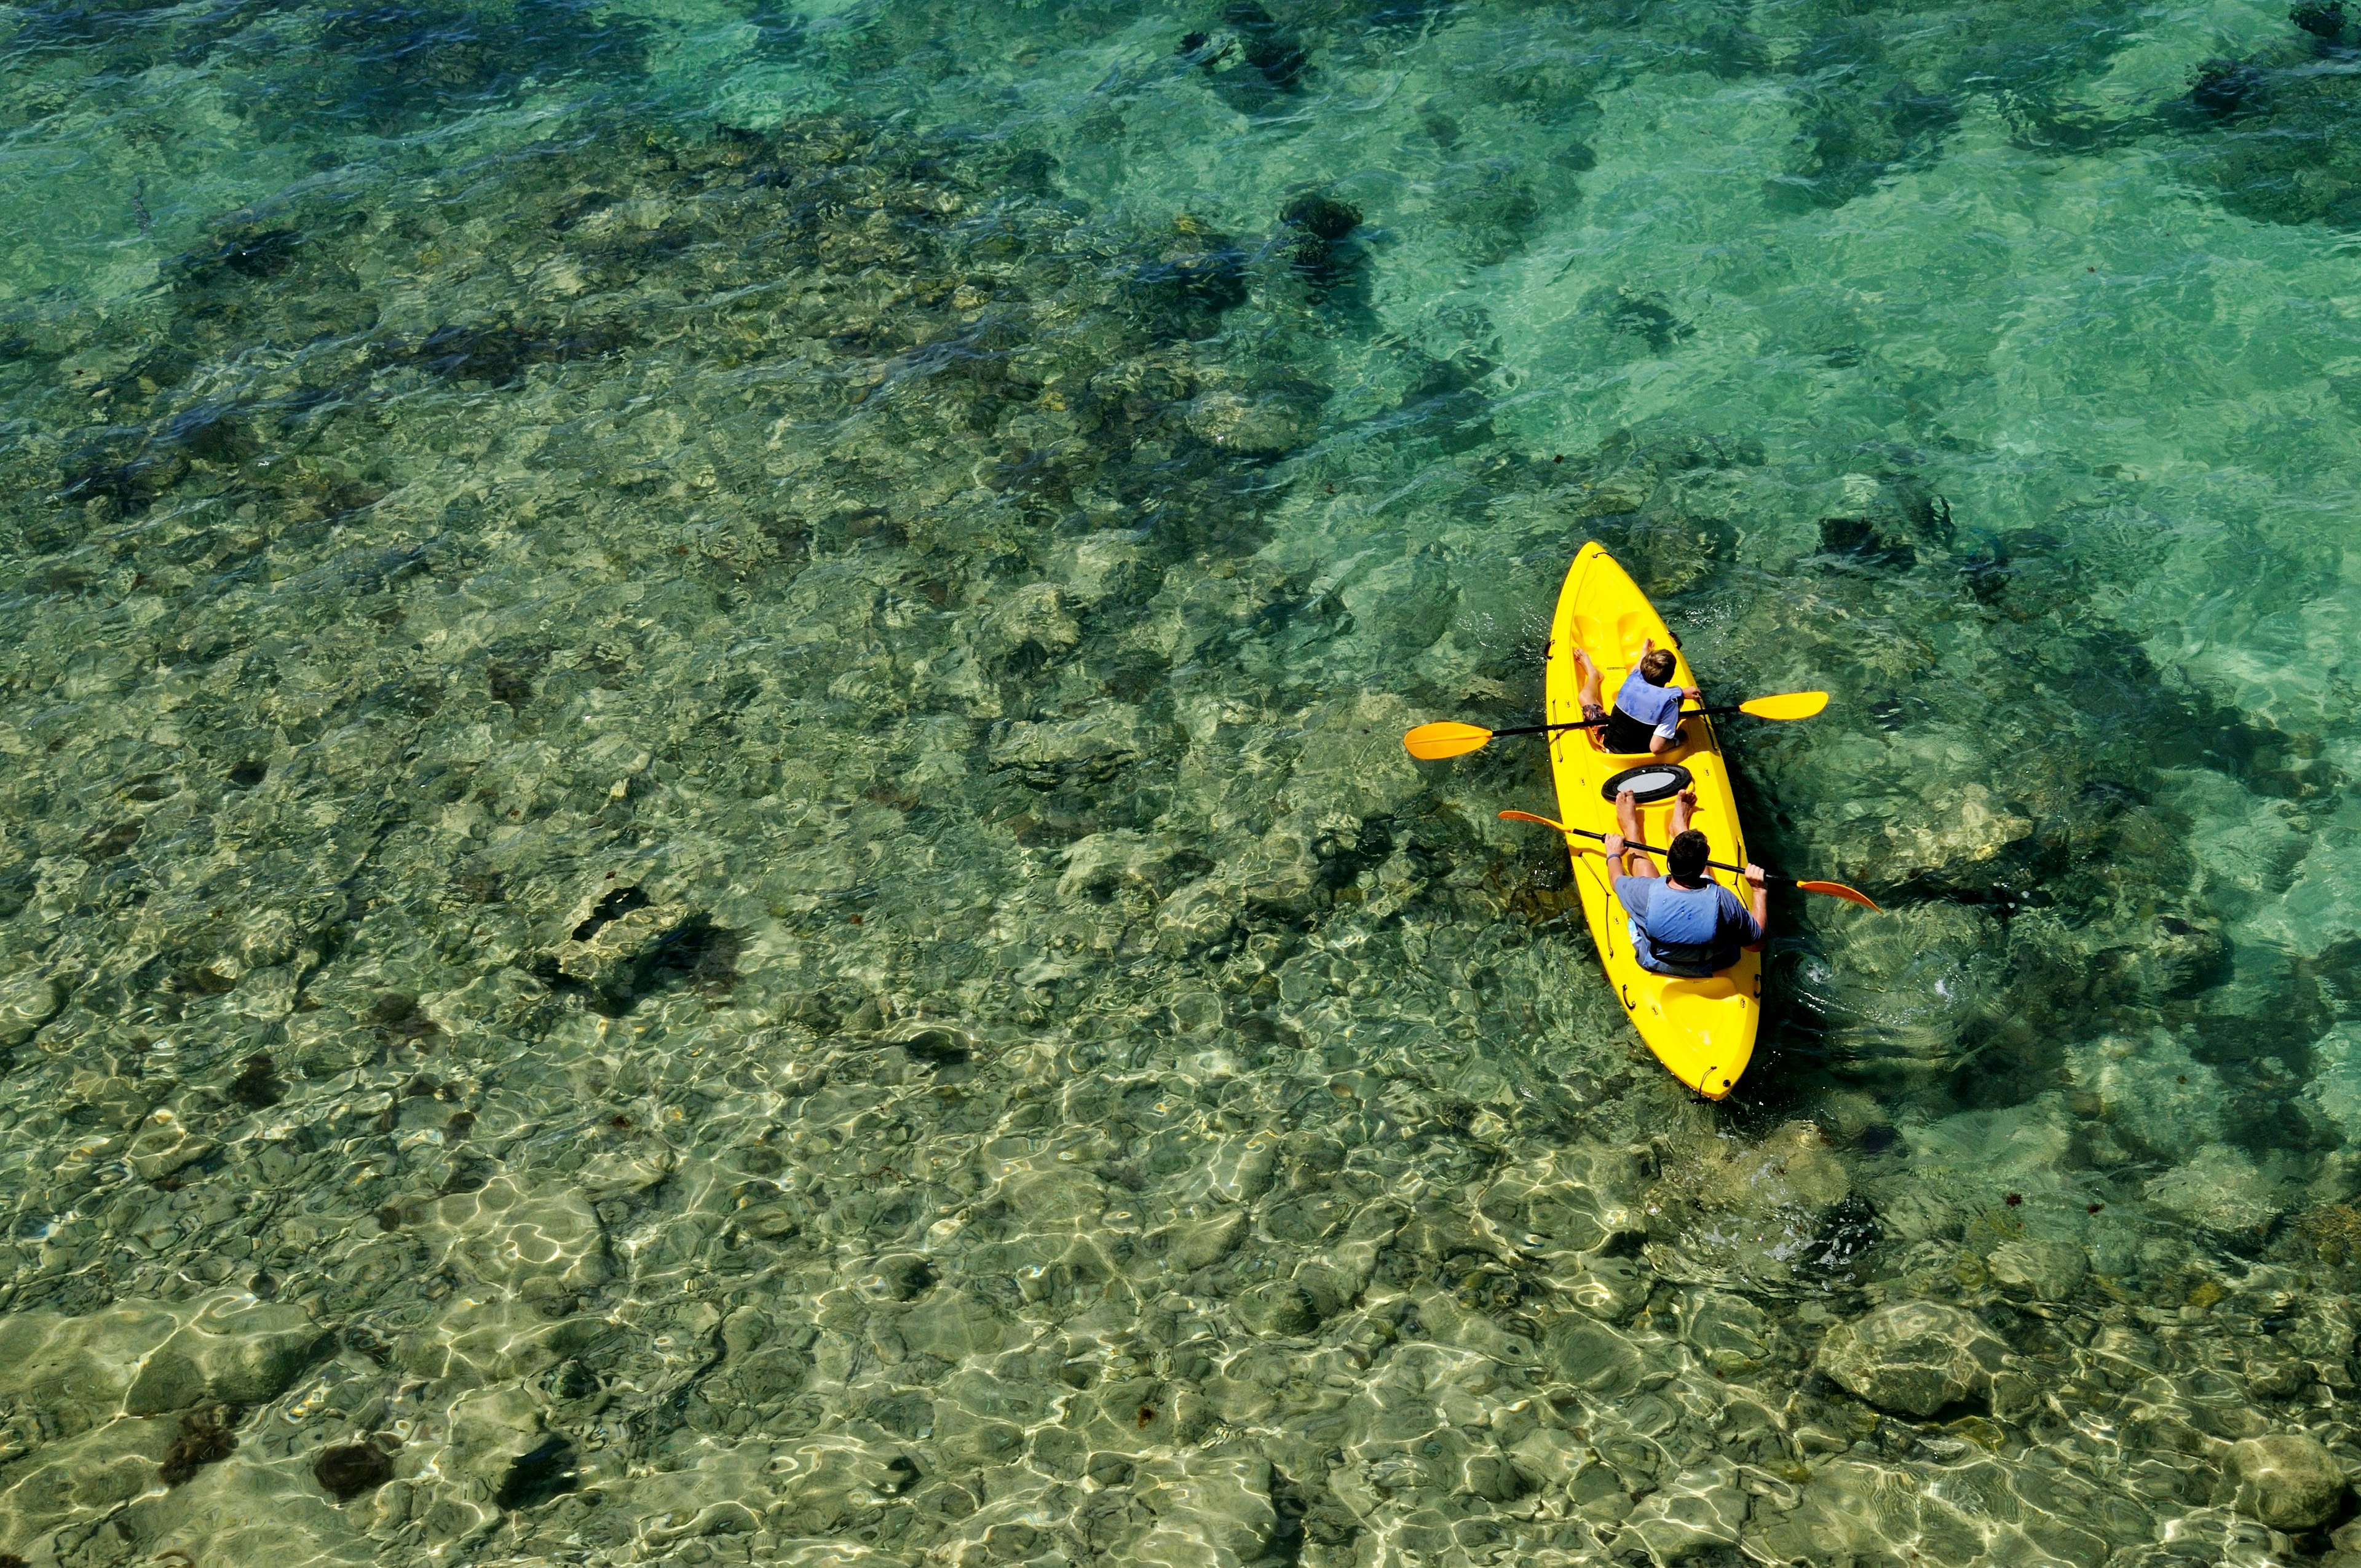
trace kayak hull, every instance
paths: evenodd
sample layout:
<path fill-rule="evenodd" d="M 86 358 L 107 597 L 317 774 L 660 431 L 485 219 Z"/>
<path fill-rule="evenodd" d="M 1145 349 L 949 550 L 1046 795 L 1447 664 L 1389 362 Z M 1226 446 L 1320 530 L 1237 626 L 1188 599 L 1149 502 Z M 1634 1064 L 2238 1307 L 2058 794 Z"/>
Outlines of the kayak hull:
<path fill-rule="evenodd" d="M 1749 1065 L 1760 1026 L 1763 954 L 1748 949 L 1736 966 L 1705 981 L 1667 977 L 1642 969 L 1633 954 L 1627 915 L 1614 896 L 1597 841 L 1568 836 L 1574 879 L 1610 988 L 1642 1040 L 1679 1082 L 1709 1100 L 1730 1094 Z M 1545 660 L 1546 716 L 1551 724 L 1581 721 L 1580 673 L 1572 650 L 1583 646 L 1602 672 L 1602 701 L 1608 705 L 1650 641 L 1676 653 L 1675 685 L 1699 685 L 1684 654 L 1647 598 L 1603 546 L 1592 541 L 1576 555 L 1561 589 Z M 1714 859 L 1743 865 L 1748 859 L 1729 773 L 1710 719 L 1694 714 L 1683 719 L 1680 743 L 1659 758 L 1688 769 L 1698 801 L 1691 824 L 1708 834 Z M 1615 830 L 1614 806 L 1600 792 L 1607 778 L 1648 758 L 1602 751 L 1585 730 L 1568 730 L 1549 738 L 1560 822 L 1600 834 Z M 1661 846 L 1669 839 L 1672 799 L 1640 807 L 1643 841 Z M 1749 892 L 1734 872 L 1708 872 L 1745 899 Z"/>

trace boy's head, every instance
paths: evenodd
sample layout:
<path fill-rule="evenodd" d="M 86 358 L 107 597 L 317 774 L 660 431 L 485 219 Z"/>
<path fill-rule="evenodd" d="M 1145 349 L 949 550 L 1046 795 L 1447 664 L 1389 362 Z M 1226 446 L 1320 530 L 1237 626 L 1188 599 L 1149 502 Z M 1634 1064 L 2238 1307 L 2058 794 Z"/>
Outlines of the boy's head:
<path fill-rule="evenodd" d="M 1670 650 L 1655 649 L 1647 652 L 1639 663 L 1637 668 L 1643 680 L 1654 686 L 1664 686 L 1671 681 L 1675 666 L 1675 655 Z"/>
<path fill-rule="evenodd" d="M 1708 839 L 1703 832 L 1692 828 L 1674 837 L 1666 850 L 1666 857 L 1670 876 L 1682 882 L 1696 883 L 1703 879 L 1710 851 Z"/>

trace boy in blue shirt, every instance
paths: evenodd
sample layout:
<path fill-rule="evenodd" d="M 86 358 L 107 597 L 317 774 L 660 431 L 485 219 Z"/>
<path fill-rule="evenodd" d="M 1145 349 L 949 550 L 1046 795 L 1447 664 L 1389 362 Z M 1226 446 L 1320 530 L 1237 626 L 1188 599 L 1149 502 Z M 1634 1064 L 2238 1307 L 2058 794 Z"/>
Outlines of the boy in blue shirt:
<path fill-rule="evenodd" d="M 1663 753 L 1679 743 L 1679 710 L 1683 699 L 1702 699 L 1699 688 L 1669 685 L 1676 663 L 1672 651 L 1655 649 L 1649 639 L 1642 656 L 1619 689 L 1612 712 L 1601 706 L 1602 674 L 1586 651 L 1578 646 L 1573 652 L 1582 676 L 1579 699 L 1585 718 L 1601 726 L 1593 731 L 1595 744 L 1612 754 Z"/>
<path fill-rule="evenodd" d="M 1640 835 L 1633 793 L 1625 789 L 1615 800 L 1620 832 L 1606 836 L 1604 848 L 1616 896 L 1630 916 L 1630 933 L 1637 962 L 1653 972 L 1686 978 L 1707 978 L 1737 963 L 1742 949 L 1760 947 L 1767 936 L 1767 894 L 1763 868 L 1750 862 L 1742 872 L 1752 890 L 1752 910 L 1706 874 L 1710 850 L 1706 836 L 1689 826 L 1697 797 L 1694 790 L 1682 791 L 1671 814 L 1674 834 L 1666 850 L 1668 875 L 1660 877 L 1651 858 L 1628 848 L 1626 840 Z"/>

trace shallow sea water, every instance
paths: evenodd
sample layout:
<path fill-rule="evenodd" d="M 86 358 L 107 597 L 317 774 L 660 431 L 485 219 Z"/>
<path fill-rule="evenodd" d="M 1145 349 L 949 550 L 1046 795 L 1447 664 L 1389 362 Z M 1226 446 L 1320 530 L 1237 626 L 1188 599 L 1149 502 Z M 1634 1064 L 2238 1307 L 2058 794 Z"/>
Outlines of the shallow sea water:
<path fill-rule="evenodd" d="M 0 1563 L 1162 1563 L 2356 1564 L 2354 1283 L 2361 1264 L 2360 695 L 2354 689 L 2361 29 L 2333 5 L 1905 4 L 1097 5 L 56 3 L 0 9 Z M 1889 912 L 1778 903 L 1765 1042 L 1730 1102 L 1692 1102 L 1648 1057 L 1607 995 L 1556 846 L 1493 815 L 1554 805 L 1538 751 L 1413 765 L 1398 736 L 1421 718 L 1530 722 L 1557 580 L 1588 537 L 1633 567 L 1717 695 L 1824 686 L 1820 718 L 1726 729 L 1759 859 L 1865 887 Z"/>

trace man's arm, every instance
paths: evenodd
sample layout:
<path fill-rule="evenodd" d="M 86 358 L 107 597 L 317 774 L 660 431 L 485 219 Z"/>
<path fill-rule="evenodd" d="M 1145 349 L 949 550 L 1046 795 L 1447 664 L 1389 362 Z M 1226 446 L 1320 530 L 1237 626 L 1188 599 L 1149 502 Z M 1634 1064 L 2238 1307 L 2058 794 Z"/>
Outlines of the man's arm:
<path fill-rule="evenodd" d="M 1764 871 L 1760 866 L 1750 862 L 1742 873 L 1751 889 L 1752 905 L 1751 913 L 1760 934 L 1756 941 L 1748 946 L 1754 950 L 1762 950 L 1766 944 L 1769 931 L 1767 888 Z"/>

